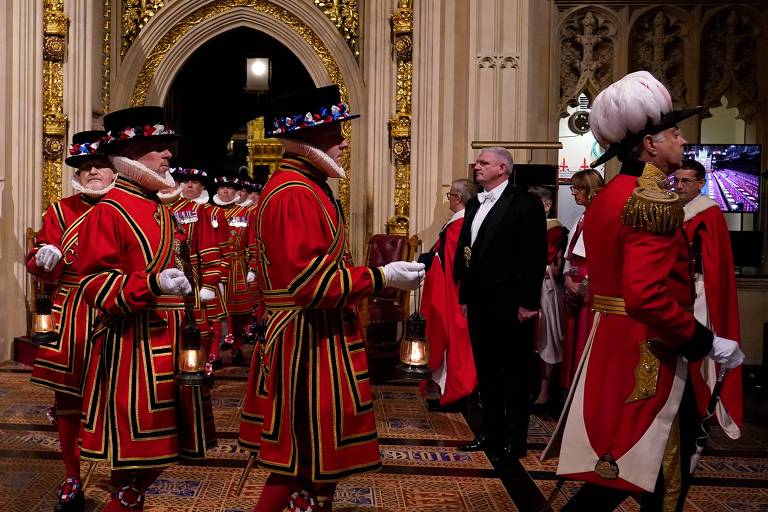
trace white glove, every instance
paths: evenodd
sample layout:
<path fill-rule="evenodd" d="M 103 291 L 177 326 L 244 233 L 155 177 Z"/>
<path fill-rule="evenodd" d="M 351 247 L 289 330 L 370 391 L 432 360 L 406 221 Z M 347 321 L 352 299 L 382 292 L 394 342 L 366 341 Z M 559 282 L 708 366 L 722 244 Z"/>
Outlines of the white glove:
<path fill-rule="evenodd" d="M 225 287 L 223 283 L 219 282 L 218 284 L 218 288 L 220 293 L 220 297 L 221 295 L 222 299 L 225 295 Z"/>
<path fill-rule="evenodd" d="M 159 275 L 158 279 L 160 288 L 165 294 L 186 295 L 192 292 L 192 288 L 187 278 L 182 271 L 175 268 L 170 268 L 162 271 Z"/>
<path fill-rule="evenodd" d="M 709 355 L 711 359 L 717 363 L 721 364 L 724 368 L 731 369 L 735 368 L 742 364 L 745 356 L 740 348 L 738 343 L 732 340 L 715 336 L 713 341 L 713 345 Z"/>
<path fill-rule="evenodd" d="M 425 274 L 425 265 L 422 263 L 402 261 L 398 261 L 386 264 L 383 268 L 384 275 L 386 281 L 385 286 L 408 291 L 416 289 L 420 286 Z"/>
<path fill-rule="evenodd" d="M 35 256 L 35 263 L 37 267 L 42 267 L 47 272 L 51 272 L 62 257 L 61 251 L 54 245 L 47 244 L 39 248 Z"/>
<path fill-rule="evenodd" d="M 247 278 L 246 277 L 247 283 L 253 283 L 256 279 L 256 273 L 252 271 L 248 271 Z"/>
<path fill-rule="evenodd" d="M 201 302 L 208 302 L 214 299 L 216 295 L 214 291 L 209 288 L 203 288 L 202 287 L 199 294 Z"/>

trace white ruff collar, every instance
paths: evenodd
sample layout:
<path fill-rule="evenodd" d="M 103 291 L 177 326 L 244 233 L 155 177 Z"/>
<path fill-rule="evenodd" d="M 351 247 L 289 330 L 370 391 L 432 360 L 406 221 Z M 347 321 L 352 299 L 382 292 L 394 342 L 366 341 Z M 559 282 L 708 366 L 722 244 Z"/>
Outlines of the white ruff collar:
<path fill-rule="evenodd" d="M 75 193 L 80 193 L 90 197 L 100 197 L 104 195 L 114 188 L 118 177 L 118 173 L 114 173 L 114 178 L 112 182 L 108 186 L 104 188 L 99 190 L 95 190 L 85 187 L 73 176 L 71 180 L 71 185 Z"/>
<path fill-rule="evenodd" d="M 709 197 L 704 195 L 699 195 L 690 201 L 683 207 L 684 211 L 684 222 L 686 222 L 705 210 L 712 207 L 718 207 L 717 203 Z"/>
<path fill-rule="evenodd" d="M 253 203 L 252 199 L 249 198 L 237 204 L 242 207 L 247 207 L 252 205 Z"/>
<path fill-rule="evenodd" d="M 209 195 L 208 191 L 204 189 L 198 197 L 193 199 L 185 198 L 186 199 L 190 200 L 198 204 L 202 204 L 203 205 L 208 203 L 210 198 Z"/>
<path fill-rule="evenodd" d="M 174 203 L 181 197 L 182 185 L 179 185 L 178 187 L 170 192 L 165 193 L 161 192 L 157 192 L 157 196 L 161 203 L 165 205 L 169 205 Z"/>
<path fill-rule="evenodd" d="M 162 177 L 142 163 L 122 156 L 109 156 L 110 160 L 116 169 L 139 184 L 143 188 L 148 191 L 153 192 L 167 188 L 175 187 L 176 183 L 168 170 L 163 178 Z"/>
<path fill-rule="evenodd" d="M 213 199 L 214 203 L 219 206 L 228 206 L 236 203 L 237 197 L 236 195 L 232 200 L 226 202 L 219 198 L 218 193 L 214 194 Z"/>
<path fill-rule="evenodd" d="M 327 176 L 331 178 L 347 178 L 344 169 L 337 164 L 333 159 L 324 152 L 317 148 L 306 143 L 290 139 L 284 138 L 280 140 L 286 152 L 293 153 L 306 158 Z"/>

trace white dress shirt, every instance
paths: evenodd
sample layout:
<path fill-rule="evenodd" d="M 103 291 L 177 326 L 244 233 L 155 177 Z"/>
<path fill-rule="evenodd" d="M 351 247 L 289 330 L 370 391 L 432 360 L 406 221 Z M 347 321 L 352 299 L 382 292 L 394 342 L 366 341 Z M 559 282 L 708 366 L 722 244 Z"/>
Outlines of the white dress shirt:
<path fill-rule="evenodd" d="M 474 245 L 478 233 L 483 222 L 497 200 L 500 198 L 508 183 L 508 180 L 504 180 L 501 184 L 489 191 L 480 192 L 477 199 L 481 202 L 479 208 L 474 217 L 471 228 L 471 245 Z"/>

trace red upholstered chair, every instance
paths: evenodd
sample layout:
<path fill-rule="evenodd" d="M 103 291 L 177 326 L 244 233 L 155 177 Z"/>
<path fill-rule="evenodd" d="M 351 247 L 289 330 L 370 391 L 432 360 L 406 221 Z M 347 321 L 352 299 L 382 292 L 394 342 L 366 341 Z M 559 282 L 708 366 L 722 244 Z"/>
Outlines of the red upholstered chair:
<path fill-rule="evenodd" d="M 410 293 L 392 288 L 387 288 L 363 301 L 360 309 L 364 335 L 369 348 L 379 348 L 384 349 L 399 342 L 399 337 L 402 333 L 405 320 L 409 314 L 409 301 Z M 391 262 L 401 260 L 411 261 L 414 257 L 419 243 L 418 237 L 414 235 L 410 239 L 403 235 L 393 235 L 377 234 L 369 237 L 366 245 L 365 260 L 365 266 L 383 266 Z"/>

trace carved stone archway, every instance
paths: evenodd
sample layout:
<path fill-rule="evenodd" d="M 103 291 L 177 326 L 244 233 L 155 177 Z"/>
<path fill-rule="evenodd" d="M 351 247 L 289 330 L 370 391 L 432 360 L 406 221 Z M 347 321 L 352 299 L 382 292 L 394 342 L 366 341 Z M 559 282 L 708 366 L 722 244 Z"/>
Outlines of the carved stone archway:
<path fill-rule="evenodd" d="M 355 111 L 365 114 L 367 97 L 360 70 L 354 56 L 334 25 L 314 5 L 286 0 L 215 0 L 175 2 L 159 11 L 144 28 L 133 43 L 114 75 L 110 101 L 112 110 L 130 105 L 162 104 L 175 77 L 191 54 L 211 39 L 234 28 L 245 27 L 260 31 L 278 40 L 294 53 L 303 64 L 316 86 L 339 84 L 343 100 L 349 101 Z M 358 194 L 350 194 L 352 170 L 361 168 L 365 159 L 365 144 L 353 144 L 355 140 L 365 140 L 363 123 L 344 123 L 345 134 L 350 141 L 350 150 L 345 159 L 344 165 L 349 177 L 339 183 L 339 194 L 347 219 L 364 210 L 365 204 Z M 353 232 L 354 241 L 362 240 L 362 233 Z M 359 173 L 360 180 L 364 179 L 364 173 Z"/>

